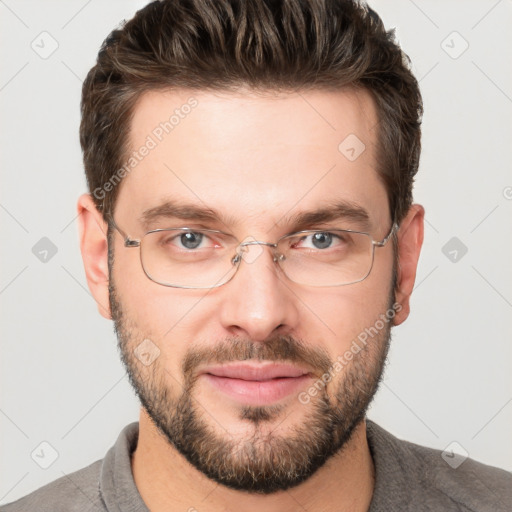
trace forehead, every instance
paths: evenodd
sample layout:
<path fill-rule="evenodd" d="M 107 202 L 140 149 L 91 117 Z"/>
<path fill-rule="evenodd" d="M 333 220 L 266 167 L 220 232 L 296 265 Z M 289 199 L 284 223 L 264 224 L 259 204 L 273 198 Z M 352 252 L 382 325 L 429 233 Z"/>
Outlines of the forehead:
<path fill-rule="evenodd" d="M 376 172 L 375 150 L 377 117 L 374 103 L 369 93 L 363 90 L 323 91 L 260 94 L 245 89 L 235 93 L 184 90 L 146 92 L 139 100 L 134 110 L 129 138 L 128 172 L 121 185 L 116 212 L 128 218 L 158 206 L 167 200 L 206 207 L 226 213 L 232 221 L 267 227 L 286 217 L 342 200 L 364 206 L 376 222 L 388 215 L 386 192 Z"/>

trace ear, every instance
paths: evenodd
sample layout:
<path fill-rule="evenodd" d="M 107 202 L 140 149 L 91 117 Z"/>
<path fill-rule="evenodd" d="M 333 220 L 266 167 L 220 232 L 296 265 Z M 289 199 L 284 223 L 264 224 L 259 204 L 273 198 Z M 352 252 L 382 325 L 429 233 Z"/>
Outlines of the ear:
<path fill-rule="evenodd" d="M 396 314 L 393 320 L 393 325 L 399 325 L 405 321 L 409 315 L 410 311 L 410 297 L 412 293 L 415 281 L 417 266 L 421 249 L 423 243 L 424 229 L 424 207 L 418 204 L 413 204 L 405 218 L 401 223 L 398 233 L 398 248 L 399 260 L 397 272 L 397 286 L 395 292 L 396 302 L 402 306 L 400 310 Z"/>
<path fill-rule="evenodd" d="M 97 209 L 93 200 L 90 194 L 84 194 L 79 197 L 77 205 L 80 248 L 84 265 L 88 286 L 97 304 L 98 310 L 101 315 L 107 319 L 112 319 L 109 303 L 109 294 L 108 290 L 109 282 L 108 259 L 107 224 L 103 219 L 101 214 Z"/>

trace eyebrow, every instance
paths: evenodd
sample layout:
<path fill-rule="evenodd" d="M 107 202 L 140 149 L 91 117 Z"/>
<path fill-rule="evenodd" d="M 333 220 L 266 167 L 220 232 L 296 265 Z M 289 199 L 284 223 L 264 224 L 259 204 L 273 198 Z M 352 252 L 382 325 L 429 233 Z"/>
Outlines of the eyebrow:
<path fill-rule="evenodd" d="M 338 200 L 331 203 L 327 206 L 317 210 L 300 212 L 290 217 L 285 217 L 285 222 L 293 225 L 293 231 L 299 231 L 314 226 L 340 220 L 345 222 L 349 222 L 362 231 L 369 231 L 372 225 L 368 211 L 363 207 L 351 201 L 343 200 Z"/>
<path fill-rule="evenodd" d="M 291 225 L 291 232 L 308 229 L 314 226 L 340 220 L 341 221 L 349 222 L 362 231 L 369 231 L 372 225 L 368 211 L 362 206 L 347 200 L 337 200 L 319 209 L 299 212 L 291 216 L 285 215 L 273 225 Z M 190 203 L 181 203 L 174 201 L 166 201 L 160 205 L 146 210 L 141 215 L 139 220 L 145 229 L 150 229 L 155 222 L 161 219 L 169 219 L 173 218 L 210 224 L 219 222 L 227 226 L 237 224 L 237 219 L 231 215 L 226 216 L 211 208 Z"/>
<path fill-rule="evenodd" d="M 221 222 L 227 225 L 231 223 L 236 223 L 235 218 L 230 216 L 226 217 L 222 215 L 214 209 L 189 203 L 179 203 L 175 201 L 167 201 L 158 206 L 145 210 L 139 219 L 145 229 L 150 229 L 152 224 L 161 219 L 166 218 L 172 218 L 207 223 L 217 223 Z"/>

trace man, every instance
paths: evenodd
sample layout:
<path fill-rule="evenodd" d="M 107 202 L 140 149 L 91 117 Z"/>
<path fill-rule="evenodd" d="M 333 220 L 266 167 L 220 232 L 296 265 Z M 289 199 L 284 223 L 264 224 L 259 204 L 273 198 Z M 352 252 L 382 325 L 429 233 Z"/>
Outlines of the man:
<path fill-rule="evenodd" d="M 105 458 L 2 508 L 2 512 L 77 510 L 140 511 L 313 511 L 448 510 L 496 511 L 512 509 L 511 474 L 468 459 L 455 470 L 442 460 L 440 452 L 397 439 L 364 417 L 380 381 L 393 327 L 406 321 L 423 237 L 424 207 L 412 203 L 412 185 L 419 161 L 422 105 L 417 83 L 407 66 L 405 57 L 373 11 L 352 1 L 171 0 L 151 3 L 107 39 L 83 86 L 81 140 L 90 194 L 81 195 L 78 203 L 81 247 L 88 284 L 102 315 L 114 320 L 122 359 L 142 406 L 139 422 L 127 426 Z"/>

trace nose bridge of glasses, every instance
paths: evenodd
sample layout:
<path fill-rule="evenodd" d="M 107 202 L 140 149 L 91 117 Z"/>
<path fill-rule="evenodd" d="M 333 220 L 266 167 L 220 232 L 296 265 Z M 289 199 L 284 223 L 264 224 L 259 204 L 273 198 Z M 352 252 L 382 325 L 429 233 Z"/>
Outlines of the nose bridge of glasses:
<path fill-rule="evenodd" d="M 243 259 L 250 263 L 251 263 L 260 256 L 259 255 L 263 252 L 263 248 L 260 246 L 267 246 L 274 249 L 274 253 L 273 258 L 274 262 L 280 261 L 284 259 L 284 257 L 275 253 L 276 248 L 277 249 L 278 245 L 277 243 L 273 243 L 261 241 L 256 240 L 251 238 L 252 239 L 246 239 L 239 244 L 237 248 L 237 254 L 233 260 L 232 259 L 233 263 L 239 263 Z M 249 256 L 247 246 L 255 245 L 260 247 L 259 251 L 257 251 L 251 256 Z"/>
<path fill-rule="evenodd" d="M 272 243 L 254 240 L 245 240 L 247 241 L 243 241 L 239 244 L 239 248 L 243 248 L 249 245 L 262 245 L 269 246 L 275 248 L 277 247 L 277 243 Z"/>

